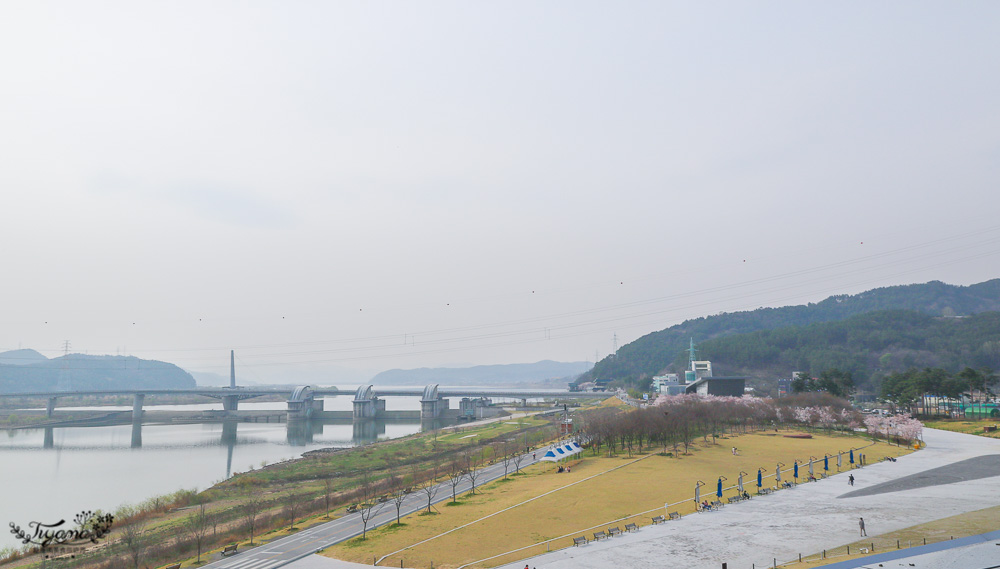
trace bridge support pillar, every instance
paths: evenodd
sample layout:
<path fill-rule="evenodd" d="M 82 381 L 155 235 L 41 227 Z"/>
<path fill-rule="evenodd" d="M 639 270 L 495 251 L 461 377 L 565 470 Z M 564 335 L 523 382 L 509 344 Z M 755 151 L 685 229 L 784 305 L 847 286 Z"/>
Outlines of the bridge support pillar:
<path fill-rule="evenodd" d="M 49 419 L 53 416 L 57 398 L 55 397 L 50 397 L 47 404 L 46 411 L 46 415 Z"/>
<path fill-rule="evenodd" d="M 386 401 L 375 396 L 370 399 L 353 400 L 353 417 L 355 421 L 365 419 L 373 419 L 378 417 L 381 413 L 385 411 Z"/>
<path fill-rule="evenodd" d="M 238 410 L 239 395 L 226 395 L 222 397 L 223 407 L 224 411 L 234 411 Z"/>
<path fill-rule="evenodd" d="M 144 394 L 140 393 L 136 393 L 134 396 L 133 403 L 132 418 L 133 422 L 137 421 L 141 421 L 143 413 L 143 408 Z"/>

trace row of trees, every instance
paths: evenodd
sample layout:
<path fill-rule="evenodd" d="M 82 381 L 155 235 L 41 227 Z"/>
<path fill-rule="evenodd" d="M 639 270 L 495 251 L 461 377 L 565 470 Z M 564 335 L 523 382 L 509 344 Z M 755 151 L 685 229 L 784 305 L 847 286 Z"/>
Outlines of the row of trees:
<path fill-rule="evenodd" d="M 951 373 L 941 368 L 910 369 L 903 372 L 891 374 L 884 379 L 881 389 L 881 397 L 900 407 L 915 411 L 919 404 L 920 411 L 926 414 L 931 406 L 940 404 L 944 400 L 956 400 L 967 398 L 973 402 L 978 402 L 992 400 L 1000 378 L 990 369 L 975 369 L 967 367 L 957 373 Z"/>
<path fill-rule="evenodd" d="M 803 423 L 831 428 L 850 428 L 860 424 L 860 415 L 851 409 L 846 401 L 821 393 L 812 393 L 780 399 L 723 397 L 692 394 L 659 397 L 653 405 L 626 412 L 610 407 L 584 414 L 582 431 L 596 455 L 606 448 L 610 456 L 621 450 L 630 455 L 646 446 L 661 446 L 665 453 L 669 447 L 676 454 L 681 446 L 688 452 L 691 444 L 699 437 L 714 442 L 716 437 L 727 432 L 731 434 L 744 433 L 788 423 Z"/>

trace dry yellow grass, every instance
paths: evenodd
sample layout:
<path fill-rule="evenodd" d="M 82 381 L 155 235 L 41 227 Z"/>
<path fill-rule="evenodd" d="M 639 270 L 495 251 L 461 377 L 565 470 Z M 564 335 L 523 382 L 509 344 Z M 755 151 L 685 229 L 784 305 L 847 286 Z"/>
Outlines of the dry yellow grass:
<path fill-rule="evenodd" d="M 381 566 L 398 565 L 401 558 L 407 567 L 453 567 L 568 534 L 582 535 L 589 528 L 628 516 L 635 516 L 616 525 L 632 522 L 645 526 L 653 515 L 661 514 L 665 503 L 682 502 L 669 508 L 682 514 L 694 512 L 693 491 L 696 481 L 703 480 L 702 497 L 713 500 L 719 475 L 729 478 L 723 487 L 735 484 L 740 470 L 751 473 L 743 479 L 748 490 L 753 489 L 758 466 L 773 474 L 775 463 L 779 461 L 790 467 L 795 459 L 803 461 L 867 444 L 867 440 L 844 435 L 817 435 L 811 439 L 782 438 L 781 433 L 756 434 L 720 439 L 716 445 L 701 443 L 692 448 L 691 455 L 675 458 L 653 455 L 630 459 L 587 456 L 572 467 L 572 473 L 554 474 L 555 465 L 534 466 L 512 480 L 488 485 L 480 495 L 462 498 L 460 506 L 440 506 L 440 515 L 407 517 L 403 528 L 382 528 L 370 533 L 368 541 L 354 540 L 328 549 L 324 554 L 335 558 L 368 563 L 375 557 L 408 548 L 382 561 Z M 422 541 L 571 483 L 578 483 L 430 541 L 414 545 Z M 874 461 L 881 456 L 906 454 L 907 449 L 880 443 L 863 451 Z M 546 551 L 545 545 L 487 562 L 482 566 L 494 566 Z M 572 545 L 570 537 L 549 544 L 552 550 Z M 808 474 L 805 465 L 800 467 L 800 481 Z M 739 456 L 731 455 L 733 445 L 739 448 Z M 815 465 L 817 476 L 823 467 L 821 461 Z M 736 490 L 727 490 L 725 496 L 732 496 Z M 831 462 L 832 472 L 836 472 L 835 460 Z"/>
<path fill-rule="evenodd" d="M 928 544 L 1000 530 L 1000 505 L 922 524 L 901 530 L 878 535 L 827 551 L 827 557 L 823 560 L 821 552 L 803 558 L 802 562 L 788 563 L 780 566 L 787 569 L 804 569 L 822 566 L 851 559 L 913 547 Z M 862 548 L 870 549 L 868 554 L 856 554 Z M 848 546 L 852 554 L 847 556 Z"/>

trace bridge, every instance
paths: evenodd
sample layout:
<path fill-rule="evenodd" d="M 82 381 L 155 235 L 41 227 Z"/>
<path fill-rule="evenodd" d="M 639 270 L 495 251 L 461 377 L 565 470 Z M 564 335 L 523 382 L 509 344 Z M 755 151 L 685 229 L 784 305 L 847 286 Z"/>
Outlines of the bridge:
<path fill-rule="evenodd" d="M 364 385 L 354 390 L 342 390 L 335 387 L 315 387 L 311 386 L 259 388 L 232 386 L 217 388 L 165 389 L 80 390 L 6 393 L 0 394 L 0 398 L 47 398 L 46 416 L 52 417 L 59 398 L 69 397 L 115 395 L 133 395 L 132 419 L 137 422 L 142 420 L 144 399 L 148 395 L 195 395 L 221 400 L 223 411 L 235 414 L 240 400 L 270 395 L 279 395 L 287 398 L 287 412 L 289 421 L 320 417 L 323 411 L 323 397 L 353 395 L 353 417 L 355 421 L 379 418 L 386 413 L 385 396 L 408 396 L 421 398 L 420 419 L 440 419 L 449 408 L 449 398 L 464 397 L 463 405 L 486 405 L 489 399 L 496 398 L 519 399 L 526 403 L 527 399 L 546 398 L 557 399 L 604 398 L 612 395 L 607 393 L 565 392 L 557 391 L 440 387 L 437 383 L 421 388 L 376 388 L 372 385 Z"/>

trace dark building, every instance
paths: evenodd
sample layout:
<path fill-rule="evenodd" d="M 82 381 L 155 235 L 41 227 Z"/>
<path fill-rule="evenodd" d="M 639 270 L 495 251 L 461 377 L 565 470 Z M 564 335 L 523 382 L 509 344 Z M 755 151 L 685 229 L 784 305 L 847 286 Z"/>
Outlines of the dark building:
<path fill-rule="evenodd" d="M 687 385 L 685 389 L 685 393 L 695 393 L 707 395 L 742 397 L 745 393 L 746 377 L 740 376 L 710 376 L 703 377 Z"/>

